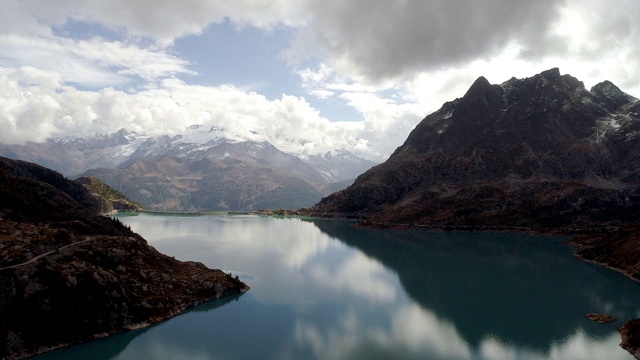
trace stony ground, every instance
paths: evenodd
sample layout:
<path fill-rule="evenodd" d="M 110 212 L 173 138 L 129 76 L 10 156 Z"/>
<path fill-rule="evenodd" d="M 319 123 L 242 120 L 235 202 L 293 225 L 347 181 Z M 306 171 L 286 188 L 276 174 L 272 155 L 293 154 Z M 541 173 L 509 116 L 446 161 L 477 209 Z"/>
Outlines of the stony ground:
<path fill-rule="evenodd" d="M 0 220 L 0 318 L 0 358 L 19 358 L 53 348 L 79 342 L 154 323 L 175 315 L 187 308 L 222 296 L 247 291 L 248 287 L 234 277 L 219 270 L 212 270 L 197 262 L 181 262 L 158 252 L 139 236 L 78 235 L 68 228 L 69 224 L 59 227 L 54 224 L 38 225 Z"/>

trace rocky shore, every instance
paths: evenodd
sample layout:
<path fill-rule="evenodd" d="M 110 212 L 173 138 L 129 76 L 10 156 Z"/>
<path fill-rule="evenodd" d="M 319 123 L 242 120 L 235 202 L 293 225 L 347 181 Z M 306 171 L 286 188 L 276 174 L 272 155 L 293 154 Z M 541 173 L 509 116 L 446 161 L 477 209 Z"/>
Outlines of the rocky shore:
<path fill-rule="evenodd" d="M 594 263 L 622 273 L 636 282 L 640 282 L 640 227 L 632 227 L 606 233 L 591 235 L 584 235 L 578 236 L 571 240 L 571 244 L 577 247 L 575 255 L 582 260 Z M 618 331 L 621 335 L 622 339 L 620 346 L 627 350 L 637 358 L 640 359 L 640 319 L 634 319 L 625 323 Z"/>
<path fill-rule="evenodd" d="M 245 292 L 250 288 L 236 278 L 219 270 L 212 270 L 200 263 L 179 261 L 158 252 L 141 237 L 114 219 L 100 216 L 101 204 L 82 186 L 66 179 L 59 174 L 33 164 L 0 158 L 0 359 L 18 359 L 65 346 L 152 324 L 176 315 L 188 308 L 223 296 Z"/>
<path fill-rule="evenodd" d="M 0 358 L 16 359 L 63 346 L 93 339 L 155 323 L 176 315 L 188 308 L 219 297 L 246 291 L 248 287 L 234 277 L 219 270 L 210 270 L 200 263 L 179 261 L 159 253 L 139 236 L 75 235 L 53 226 L 42 227 L 0 220 L 0 255 L 2 259 L 0 273 L 0 310 L 1 318 Z"/>

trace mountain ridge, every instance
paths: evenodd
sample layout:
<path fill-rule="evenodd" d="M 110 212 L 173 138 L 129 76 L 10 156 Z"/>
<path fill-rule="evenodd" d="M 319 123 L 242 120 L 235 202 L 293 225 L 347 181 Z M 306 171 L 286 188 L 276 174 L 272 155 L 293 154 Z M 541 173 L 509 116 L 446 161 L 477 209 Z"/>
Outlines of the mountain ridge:
<path fill-rule="evenodd" d="M 510 230 L 583 234 L 573 239 L 577 257 L 621 272 L 639 282 L 640 267 L 636 256 L 640 250 L 640 229 L 637 215 L 640 211 L 640 101 L 622 91 L 609 81 L 604 81 L 587 90 L 579 80 L 554 68 L 525 79 L 511 79 L 499 85 L 492 85 L 483 77 L 478 78 L 463 97 L 446 103 L 419 123 L 406 140 L 387 160 L 359 176 L 351 186 L 324 198 L 312 208 L 302 210 L 304 214 L 358 218 L 365 225 L 421 228 Z M 620 330 L 623 348 L 640 359 L 640 320 L 629 320 Z"/>
<path fill-rule="evenodd" d="M 487 224 L 494 225 L 515 221 L 518 226 L 582 226 L 593 220 L 614 222 L 615 218 L 638 206 L 638 183 L 633 181 L 639 173 L 640 155 L 638 151 L 640 123 L 640 101 L 625 94 L 611 83 L 604 82 L 593 87 L 593 92 L 585 89 L 583 83 L 569 75 L 560 75 L 559 69 L 555 68 L 526 79 L 512 79 L 500 85 L 491 85 L 483 76 L 475 81 L 463 97 L 444 104 L 442 108 L 426 117 L 410 134 L 404 144 L 397 149 L 386 162 L 365 172 L 349 188 L 325 198 L 311 210 L 318 212 L 355 213 L 379 222 L 438 223 L 454 225 Z M 598 202 L 610 204 L 605 207 L 610 210 L 602 220 L 586 208 Z M 565 210 L 565 219 L 543 219 L 544 214 L 556 206 Z M 569 193 L 558 198 L 568 200 L 568 204 L 556 204 L 556 194 L 561 195 L 564 190 Z M 629 205 L 628 209 L 616 206 L 618 202 Z M 567 219 L 576 215 L 577 221 Z"/>
<path fill-rule="evenodd" d="M 331 169 L 327 172 L 321 171 L 327 183 L 341 181 L 355 177 L 360 173 L 356 173 L 349 167 L 333 168 L 327 161 L 332 158 L 332 154 L 341 154 L 355 163 L 357 168 L 367 168 L 377 163 L 356 155 L 345 149 L 337 149 L 325 152 L 310 153 L 302 148 L 289 148 L 282 150 L 265 137 L 251 131 L 251 136 L 242 136 L 230 133 L 226 130 L 215 126 L 191 125 L 178 134 L 170 135 L 166 134 L 154 136 L 140 134 L 123 128 L 116 132 L 107 134 L 98 134 L 88 137 L 69 136 L 62 138 L 51 138 L 42 143 L 29 142 L 23 145 L 0 144 L 0 156 L 37 163 L 71 177 L 82 174 L 91 169 L 102 168 L 125 168 L 140 158 L 157 159 L 163 156 L 169 156 L 197 160 L 205 157 L 218 156 L 219 146 L 245 144 L 256 146 L 262 144 L 279 150 L 284 154 L 297 157 L 311 167 L 314 163 L 313 159 L 322 158 L 326 160 L 323 166 Z"/>
<path fill-rule="evenodd" d="M 0 145 L 0 154 L 42 164 L 69 175 L 94 176 L 151 210 L 170 211 L 207 211 L 275 209 L 294 209 L 311 206 L 333 190 L 338 190 L 348 185 L 360 174 L 375 164 L 344 150 L 334 150 L 324 154 L 286 153 L 277 148 L 258 133 L 252 132 L 247 136 L 235 135 L 224 129 L 213 126 L 191 125 L 180 134 L 152 136 L 142 135 L 122 129 L 115 133 L 87 138 L 70 137 L 59 139 L 50 139 L 41 144 L 31 143 L 24 145 Z"/>

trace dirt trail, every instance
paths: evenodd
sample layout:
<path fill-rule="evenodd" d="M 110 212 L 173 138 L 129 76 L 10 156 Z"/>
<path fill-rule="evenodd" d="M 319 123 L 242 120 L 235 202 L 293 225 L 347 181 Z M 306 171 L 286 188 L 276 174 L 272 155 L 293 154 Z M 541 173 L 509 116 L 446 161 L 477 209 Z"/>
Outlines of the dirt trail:
<path fill-rule="evenodd" d="M 41 258 L 52 254 L 58 252 L 63 249 L 83 243 L 94 240 L 93 237 L 88 237 L 87 239 L 72 243 L 53 250 L 47 252 L 36 256 L 25 262 L 4 267 L 0 268 L 0 271 L 7 269 L 14 268 L 26 265 L 34 262 L 40 259 Z"/>

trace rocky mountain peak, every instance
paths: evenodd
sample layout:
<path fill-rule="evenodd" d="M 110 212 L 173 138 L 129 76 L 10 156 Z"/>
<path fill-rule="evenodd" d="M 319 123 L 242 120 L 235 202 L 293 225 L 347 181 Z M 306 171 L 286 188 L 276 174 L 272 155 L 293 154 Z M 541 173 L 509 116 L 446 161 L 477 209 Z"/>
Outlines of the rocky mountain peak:
<path fill-rule="evenodd" d="M 466 98 L 469 97 L 473 97 L 486 91 L 490 91 L 492 87 L 492 86 L 489 82 L 484 76 L 481 76 L 475 80 L 466 93 L 464 97 Z"/>
<path fill-rule="evenodd" d="M 559 68 L 556 67 L 552 68 L 542 72 L 533 78 L 537 77 L 546 79 L 548 81 L 552 82 L 557 80 L 561 78 L 561 74 Z"/>
<path fill-rule="evenodd" d="M 622 91 L 615 85 L 611 81 L 606 80 L 592 87 L 590 91 L 593 95 L 597 97 L 599 101 L 611 111 L 615 110 L 625 105 L 635 103 L 639 100 L 627 94 Z"/>
<path fill-rule="evenodd" d="M 412 131 L 407 140 L 387 161 L 363 174 L 351 187 L 324 199 L 316 208 L 347 212 L 374 213 L 381 219 L 459 222 L 463 219 L 488 219 L 499 222 L 504 220 L 540 222 L 544 214 L 539 206 L 570 197 L 570 204 L 590 198 L 615 203 L 622 189 L 640 187 L 629 175 L 640 169 L 640 136 L 640 104 L 608 82 L 595 87 L 593 92 L 586 90 L 583 83 L 570 75 L 561 75 L 559 69 L 554 68 L 528 78 L 510 80 L 500 85 L 492 85 L 483 77 L 478 78 L 463 97 L 444 104 L 441 109 L 428 116 Z M 587 207 L 570 207 L 571 211 L 586 211 Z M 555 217 L 554 221 L 576 221 L 572 219 Z M 580 213 L 586 220 L 591 213 Z M 513 217 L 518 213 L 527 215 L 523 217 Z"/>

